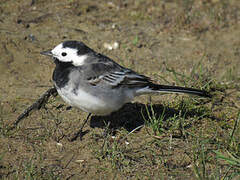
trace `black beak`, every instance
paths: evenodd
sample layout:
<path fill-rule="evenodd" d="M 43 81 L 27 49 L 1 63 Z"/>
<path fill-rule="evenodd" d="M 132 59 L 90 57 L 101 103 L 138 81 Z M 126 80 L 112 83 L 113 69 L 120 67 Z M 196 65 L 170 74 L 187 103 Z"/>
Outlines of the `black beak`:
<path fill-rule="evenodd" d="M 46 51 L 40 52 L 40 54 L 52 57 L 53 55 L 51 51 L 52 50 L 48 50 Z"/>

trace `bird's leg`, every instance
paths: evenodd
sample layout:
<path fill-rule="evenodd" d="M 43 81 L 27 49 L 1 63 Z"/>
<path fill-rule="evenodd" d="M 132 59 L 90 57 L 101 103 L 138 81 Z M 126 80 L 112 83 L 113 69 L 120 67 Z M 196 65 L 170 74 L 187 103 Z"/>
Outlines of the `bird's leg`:
<path fill-rule="evenodd" d="M 80 127 L 79 131 L 76 133 L 75 134 L 70 140 L 71 142 L 74 141 L 75 141 L 79 136 L 81 141 L 82 139 L 83 134 L 82 131 L 83 127 L 84 127 L 88 120 L 91 115 L 91 113 L 89 113 L 87 117 L 83 123 Z"/>

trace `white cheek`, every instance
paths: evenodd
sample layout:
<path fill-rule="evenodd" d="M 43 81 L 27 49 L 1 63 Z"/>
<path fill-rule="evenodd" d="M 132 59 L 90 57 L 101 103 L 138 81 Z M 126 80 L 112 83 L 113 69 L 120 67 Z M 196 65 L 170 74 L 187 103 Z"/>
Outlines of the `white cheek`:
<path fill-rule="evenodd" d="M 83 55 L 81 56 L 77 56 L 76 58 L 76 56 L 69 59 L 72 59 L 73 63 L 73 65 L 78 66 L 79 66 L 83 65 L 85 61 L 88 57 L 87 55 Z"/>

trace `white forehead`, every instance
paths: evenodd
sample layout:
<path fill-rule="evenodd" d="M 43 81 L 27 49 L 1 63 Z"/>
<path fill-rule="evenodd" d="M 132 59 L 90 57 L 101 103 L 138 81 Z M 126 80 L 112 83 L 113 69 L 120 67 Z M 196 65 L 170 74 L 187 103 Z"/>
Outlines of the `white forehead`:
<path fill-rule="evenodd" d="M 73 48 L 67 47 L 63 47 L 63 43 L 62 43 L 58 45 L 53 49 L 52 48 L 52 53 L 54 57 L 55 57 L 60 60 L 58 61 L 67 62 L 71 62 L 74 64 L 72 65 L 78 66 L 83 65 L 85 60 L 86 60 L 88 56 L 86 55 L 78 55 L 78 50 Z M 62 53 L 66 53 L 68 55 L 64 56 L 62 55 Z"/>

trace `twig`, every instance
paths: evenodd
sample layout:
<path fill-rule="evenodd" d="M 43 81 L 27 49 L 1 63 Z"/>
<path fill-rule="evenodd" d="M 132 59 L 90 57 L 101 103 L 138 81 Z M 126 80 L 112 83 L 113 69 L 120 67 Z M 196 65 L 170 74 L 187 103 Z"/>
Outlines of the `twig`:
<path fill-rule="evenodd" d="M 55 87 L 53 87 L 49 88 L 42 96 L 41 94 L 41 97 L 30 106 L 26 109 L 25 108 L 24 112 L 19 115 L 17 119 L 13 125 L 13 127 L 11 129 L 15 128 L 19 123 L 21 120 L 28 116 L 31 111 L 38 109 L 39 110 L 45 103 L 46 105 L 46 103 L 50 97 L 52 95 L 56 96 L 57 95 L 57 91 Z"/>

